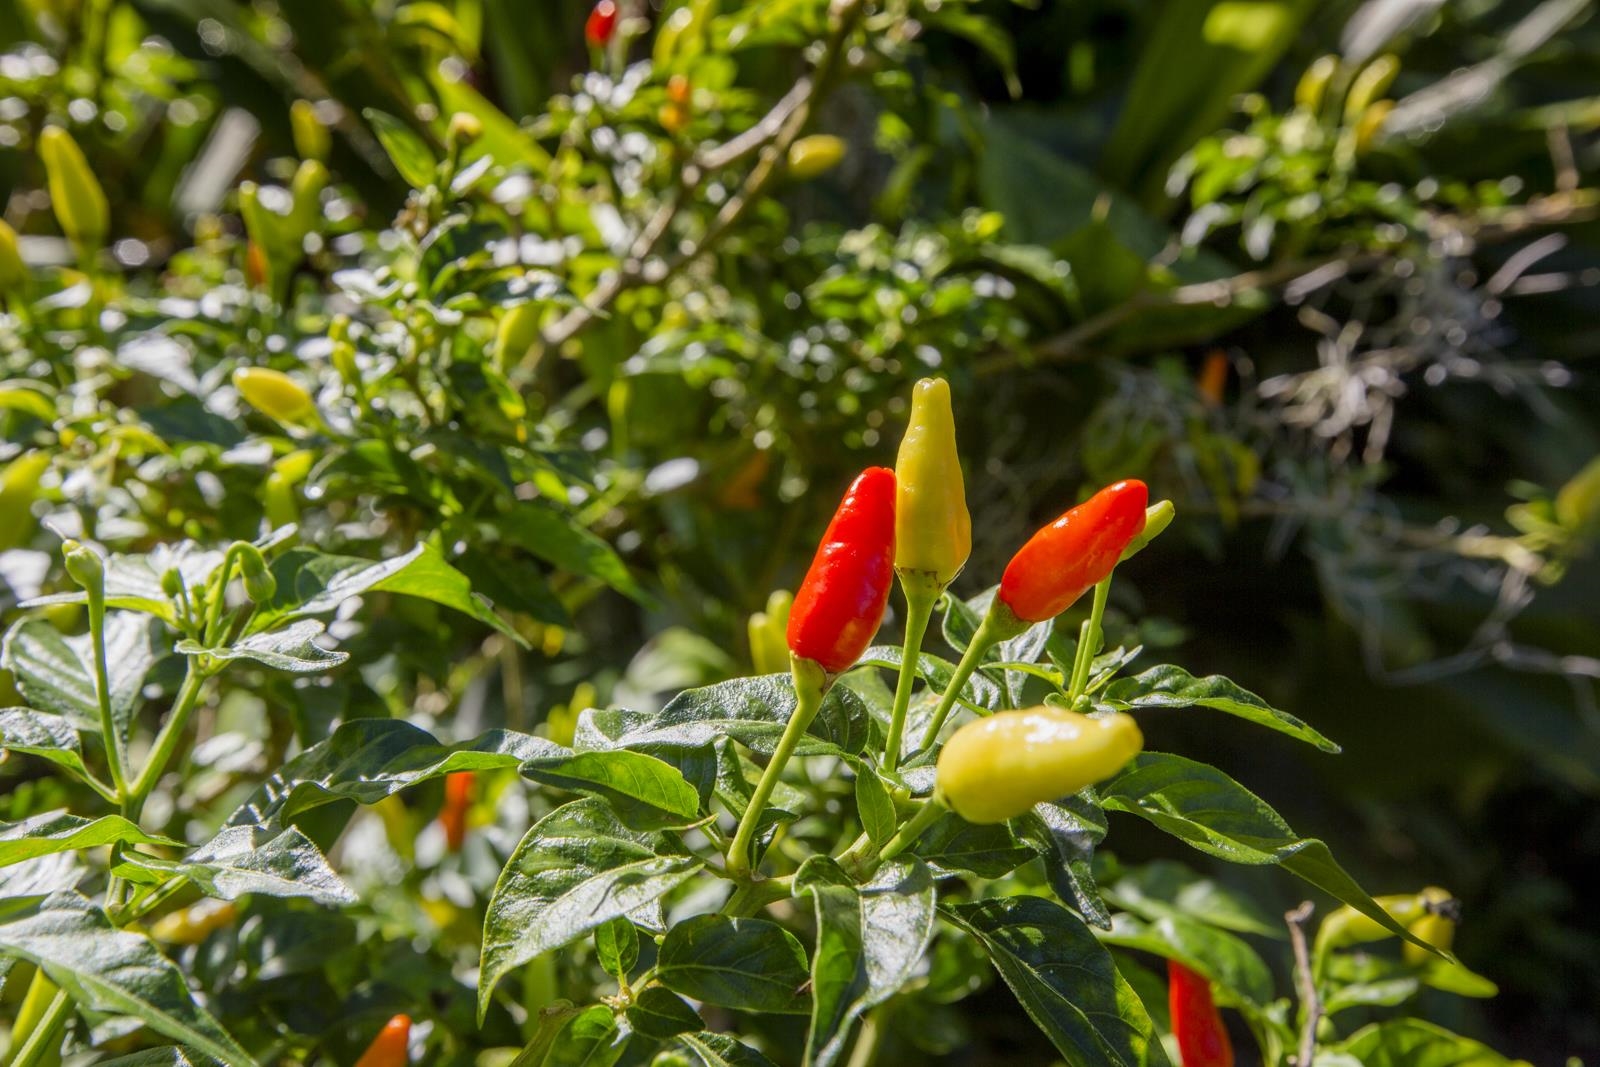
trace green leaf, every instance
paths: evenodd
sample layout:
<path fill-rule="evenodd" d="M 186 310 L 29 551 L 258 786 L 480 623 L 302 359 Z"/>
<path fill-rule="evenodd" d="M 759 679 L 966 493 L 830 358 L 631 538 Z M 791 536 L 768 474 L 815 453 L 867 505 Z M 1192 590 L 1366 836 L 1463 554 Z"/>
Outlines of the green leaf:
<path fill-rule="evenodd" d="M 0 924 L 0 951 L 33 961 L 84 1010 L 136 1017 L 154 1030 L 234 1067 L 254 1067 L 255 1062 L 206 1010 L 196 1003 L 181 973 L 148 938 L 114 928 L 99 909 L 77 894 L 63 893 L 47 898 L 35 913 Z"/>
<path fill-rule="evenodd" d="M 771 754 L 796 708 L 793 687 L 786 675 L 768 675 L 736 679 L 682 692 L 657 713 L 648 714 L 618 709 L 588 709 L 580 718 L 575 746 L 580 749 L 703 749 L 729 737 L 761 755 Z M 806 735 L 799 743 L 796 755 L 852 755 L 863 750 L 870 736 L 871 714 L 859 696 L 846 687 L 832 687 Z"/>
<path fill-rule="evenodd" d="M 93 644 L 88 633 L 67 638 L 42 616 L 23 620 L 6 635 L 0 664 L 13 673 L 18 691 L 35 708 L 65 717 L 78 729 L 99 734 L 100 724 Z M 143 699 L 143 684 L 150 669 L 161 656 L 155 620 L 146 615 L 125 611 L 110 611 L 105 616 L 105 647 L 111 711 L 118 735 L 114 741 L 126 760 L 126 747 L 130 724 Z"/>
<path fill-rule="evenodd" d="M 277 592 L 271 603 L 262 607 L 251 620 L 250 633 L 258 633 L 272 629 L 285 620 L 331 612 L 346 600 L 370 591 L 418 597 L 461 612 L 524 644 L 523 639 L 496 613 L 486 599 L 472 591 L 469 579 L 449 564 L 432 545 L 423 542 L 403 555 L 379 562 L 352 557 L 335 556 L 300 547 L 283 553 L 270 566 L 277 583 Z"/>
<path fill-rule="evenodd" d="M 1252 900 L 1174 861 L 1157 860 L 1126 870 L 1106 892 L 1121 907 L 1150 919 L 1176 914 L 1195 918 L 1210 925 L 1240 933 L 1283 939 L 1286 935 L 1281 921 L 1277 921 Z"/>
<path fill-rule="evenodd" d="M 1242 939 L 1181 915 L 1168 915 L 1151 922 L 1122 912 L 1114 917 L 1112 929 L 1099 935 L 1104 943 L 1149 952 L 1167 959 L 1175 959 L 1190 969 L 1220 984 L 1241 998 L 1258 1007 L 1266 1007 L 1274 997 L 1272 976 L 1264 961 Z"/>
<path fill-rule="evenodd" d="M 83 761 L 78 731 L 72 720 L 64 716 L 46 713 L 23 707 L 0 708 L 0 750 L 33 755 L 61 766 L 82 780 L 89 780 L 90 773 Z"/>
<path fill-rule="evenodd" d="M 131 1054 L 97 1062 L 96 1067 L 212 1067 L 215 1061 L 179 1046 L 171 1046 L 163 1048 L 149 1049 Z"/>
<path fill-rule="evenodd" d="M 1015 896 L 941 908 L 941 912 L 980 941 L 997 970 L 1033 1020 L 1072 1067 L 1166 1067 L 1170 1064 L 1143 1004 L 1118 971 L 1111 957 L 1082 920 L 1066 909 L 1041 897 Z"/>
<path fill-rule="evenodd" d="M 569 1020 L 556 1036 L 542 1062 L 543 1067 L 609 1067 L 621 1057 L 628 1043 L 629 1035 L 620 1032 L 612 1009 L 602 1005 L 595 1005 L 580 1012 Z"/>
<path fill-rule="evenodd" d="M 650 599 L 609 544 L 578 525 L 575 520 L 547 506 L 537 503 L 523 503 L 499 517 L 497 523 L 504 537 L 534 555 L 575 576 L 598 580 L 640 603 L 647 603 Z"/>
<path fill-rule="evenodd" d="M 118 842 L 183 848 L 183 843 L 163 836 L 148 833 L 121 816 L 109 815 L 92 820 L 58 810 L 39 814 L 16 823 L 0 824 L 0 867 L 56 852 L 74 851 Z"/>
<path fill-rule="evenodd" d="M 626 977 L 636 963 L 639 952 L 639 939 L 637 929 L 627 918 L 617 917 L 595 928 L 594 937 L 597 957 L 602 967 L 607 973 L 620 980 Z"/>
<path fill-rule="evenodd" d="M 1270 706 L 1258 696 L 1241 688 L 1222 676 L 1213 675 L 1197 679 L 1181 668 L 1173 665 L 1160 665 L 1138 675 L 1113 682 L 1104 693 L 1107 701 L 1124 705 L 1127 710 L 1200 706 L 1224 712 L 1309 743 L 1326 752 L 1338 754 L 1340 747 L 1298 718 Z"/>
<path fill-rule="evenodd" d="M 1038 856 L 1035 849 L 1019 841 L 1008 824 L 971 824 L 952 812 L 937 820 L 914 844 L 915 853 L 925 859 L 937 873 L 969 873 L 988 879 L 1002 877 Z"/>
<path fill-rule="evenodd" d="M 299 620 L 279 629 L 249 635 L 226 647 L 210 649 L 191 639 L 180 641 L 175 649 L 178 653 L 188 655 L 207 654 L 219 660 L 249 659 L 276 669 L 296 673 L 312 673 L 324 671 L 343 663 L 349 658 L 348 653 L 325 649 L 315 643 L 315 638 L 325 633 L 325 624 L 315 620 Z"/>
<path fill-rule="evenodd" d="M 898 821 L 893 801 L 882 779 L 870 769 L 864 768 L 855 777 L 855 795 L 858 814 L 863 827 L 870 840 L 881 847 L 897 831 Z"/>
<path fill-rule="evenodd" d="M 828 857 L 814 857 L 803 865 L 795 878 L 796 894 L 809 892 L 813 896 L 818 932 L 811 972 L 813 1002 L 805 1062 L 821 1067 L 833 1064 L 845 1052 L 853 1025 L 864 1013 L 891 997 L 916 973 L 933 934 L 936 901 L 932 877 L 926 865 L 917 860 L 886 863 L 866 885 L 856 886 Z"/>
<path fill-rule="evenodd" d="M 331 868 L 319 848 L 296 827 L 270 836 L 255 827 L 238 826 L 223 829 L 217 836 L 182 859 L 170 860 L 133 851 L 124 853 L 117 874 L 138 881 L 157 883 L 177 875 L 189 879 L 208 896 L 230 901 L 251 893 L 282 897 L 304 897 L 329 906 L 353 905 L 358 899 Z"/>
<path fill-rule="evenodd" d="M 699 1058 L 704 1067 L 775 1067 L 768 1058 L 726 1034 L 710 1032 L 680 1035 L 677 1041 Z"/>
<path fill-rule="evenodd" d="M 1075 906 L 1090 924 L 1101 929 L 1110 929 L 1111 918 L 1099 891 L 1093 872 L 1093 852 L 1106 835 L 1107 829 L 1105 817 L 1091 789 L 1053 803 L 1042 803 L 1012 824 L 1019 838 L 1032 844 L 1043 857 L 1052 886 L 1063 902 Z"/>
<path fill-rule="evenodd" d="M 328 739 L 309 748 L 285 764 L 244 802 L 227 820 L 226 826 L 281 826 L 303 811 L 344 798 L 369 805 L 412 785 L 455 771 L 515 767 L 530 759 L 566 751 L 548 740 L 510 731 L 491 730 L 470 741 L 444 747 L 429 733 L 400 720 L 356 719 L 341 724 Z"/>
<path fill-rule="evenodd" d="M 373 108 L 365 108 L 362 113 L 372 127 L 379 141 L 400 175 L 412 188 L 420 190 L 432 185 L 435 178 L 437 163 L 432 151 L 424 140 L 400 119 Z"/>
<path fill-rule="evenodd" d="M 1379 922 L 1387 929 L 1411 941 L 1416 940 L 1379 905 L 1342 869 L 1322 840 L 1298 837 L 1273 809 L 1217 768 L 1171 754 L 1144 752 L 1117 777 L 1099 787 L 1103 808 L 1138 815 L 1202 852 L 1235 863 L 1250 865 L 1277 864 Z"/>
<path fill-rule="evenodd" d="M 569 752 L 562 750 L 526 761 L 521 768 L 522 775 L 537 782 L 605 798 L 626 824 L 644 830 L 686 826 L 700 819 L 700 795 L 677 768 L 648 754 L 620 749 L 607 751 Z"/>
<path fill-rule="evenodd" d="M 1395 1019 L 1370 1025 L 1357 1032 L 1335 1049 L 1349 1055 L 1365 1067 L 1527 1067 L 1522 1061 L 1513 1061 L 1478 1042 L 1419 1019 Z"/>
<path fill-rule="evenodd" d="M 625 1013 L 628 1021 L 635 1030 L 647 1037 L 665 1040 L 681 1034 L 702 1030 L 705 1024 L 697 1012 L 679 996 L 663 987 L 652 985 L 641 991 Z"/>
<path fill-rule="evenodd" d="M 550 950 L 558 949 L 612 919 L 627 916 L 651 929 L 660 929 L 658 899 L 694 875 L 702 866 L 696 859 L 674 852 L 664 836 L 627 829 L 602 801 L 587 798 L 563 806 L 535 824 L 518 845 L 501 874 L 489 902 L 485 919 L 480 970 L 478 1016 L 484 1018 L 495 986 L 511 970 Z"/>
<path fill-rule="evenodd" d="M 698 916 L 672 927 L 661 946 L 656 972 L 660 983 L 687 997 L 723 1007 L 755 1012 L 804 1013 L 809 1007 L 804 990 L 808 977 L 805 953 L 796 937 L 774 922 L 755 918 L 735 919 L 715 914 Z"/>

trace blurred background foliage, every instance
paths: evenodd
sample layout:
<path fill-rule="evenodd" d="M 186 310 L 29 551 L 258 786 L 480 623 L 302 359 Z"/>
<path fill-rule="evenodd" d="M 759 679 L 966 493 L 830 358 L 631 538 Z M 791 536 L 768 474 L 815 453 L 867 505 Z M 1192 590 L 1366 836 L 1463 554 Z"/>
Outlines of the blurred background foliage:
<path fill-rule="evenodd" d="M 509 0 L 17 0 L 0 6 L 0 184 L 31 275 L 9 291 L 0 339 L 0 608 L 57 586 L 56 533 L 136 552 L 173 539 L 247 539 L 291 520 L 321 549 L 371 557 L 428 541 L 468 575 L 532 646 L 423 602 L 397 600 L 335 631 L 356 665 L 315 689 L 266 675 L 242 703 L 295 708 L 252 756 L 264 767 L 353 714 L 401 714 L 459 738 L 496 724 L 570 731 L 571 711 L 594 701 L 647 705 L 668 691 L 749 670 L 744 620 L 797 575 L 839 489 L 860 466 L 890 461 L 911 380 L 935 372 L 953 380 L 979 549 L 957 591 L 983 589 L 1029 529 L 1101 482 L 1136 475 L 1177 503 L 1180 523 L 1116 588 L 1153 643 L 1181 643 L 1191 669 L 1225 672 L 1344 744 L 1337 760 L 1175 719 L 1152 736 L 1249 774 L 1295 824 L 1336 839 L 1351 870 L 1375 893 L 1445 884 L 1466 901 L 1460 955 L 1503 989 L 1493 1002 L 1441 1004 L 1432 1016 L 1537 1063 L 1600 1054 L 1600 924 L 1583 900 L 1600 847 L 1600 569 L 1595 565 L 1600 335 L 1600 23 L 1587 0 L 1089 0 L 1067 3 L 782 0 L 624 0 L 616 38 L 585 48 L 586 6 Z M 52 123 L 73 133 L 111 199 L 103 248 L 62 239 L 34 143 Z M 231 375 L 246 365 L 284 370 L 316 398 L 314 415 L 279 422 L 241 400 Z M 844 139 L 843 161 L 809 180 L 788 166 L 795 139 L 820 132 Z M 29 769 L 11 764 L 0 808 L 37 809 Z M 993 1050 L 1000 1023 L 974 1018 L 965 1039 Z M 448 876 L 423 872 L 434 903 L 460 899 Z M 213 729 L 253 729 L 231 706 Z M 465 876 L 493 883 L 487 854 Z"/>

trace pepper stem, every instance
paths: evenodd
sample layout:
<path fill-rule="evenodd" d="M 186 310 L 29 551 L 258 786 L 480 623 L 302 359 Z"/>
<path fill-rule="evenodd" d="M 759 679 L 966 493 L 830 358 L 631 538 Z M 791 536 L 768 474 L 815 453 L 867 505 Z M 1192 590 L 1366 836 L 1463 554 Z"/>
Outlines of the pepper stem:
<path fill-rule="evenodd" d="M 892 773 L 898 767 L 903 741 L 905 722 L 916 677 L 916 667 L 926 630 L 943 588 L 936 578 L 926 573 L 901 571 L 900 582 L 906 601 L 906 617 L 902 661 L 896 686 L 883 763 L 885 770 Z"/>
<path fill-rule="evenodd" d="M 930 748 L 960 697 L 961 690 L 987 654 L 995 645 L 1023 632 L 1030 624 L 1017 618 L 997 597 L 979 626 L 957 666 L 951 680 L 922 737 L 919 750 Z"/>
<path fill-rule="evenodd" d="M 1071 701 L 1076 701 L 1083 693 L 1088 681 L 1093 659 L 1102 643 L 1102 622 L 1108 599 L 1112 576 L 1109 575 L 1094 587 L 1094 595 L 1090 617 L 1082 624 L 1071 677 L 1069 681 L 1068 696 Z"/>
<path fill-rule="evenodd" d="M 892 859 L 911 846 L 936 821 L 948 810 L 936 793 L 915 812 L 884 845 L 863 876 L 868 878 L 882 864 Z"/>
<path fill-rule="evenodd" d="M 727 871 L 735 876 L 744 877 L 750 873 L 752 846 L 758 821 L 780 778 L 785 766 L 818 712 L 824 695 L 831 682 L 820 665 L 809 659 L 791 655 L 791 665 L 797 699 L 796 708 L 756 786 L 741 818 L 727 854 Z"/>

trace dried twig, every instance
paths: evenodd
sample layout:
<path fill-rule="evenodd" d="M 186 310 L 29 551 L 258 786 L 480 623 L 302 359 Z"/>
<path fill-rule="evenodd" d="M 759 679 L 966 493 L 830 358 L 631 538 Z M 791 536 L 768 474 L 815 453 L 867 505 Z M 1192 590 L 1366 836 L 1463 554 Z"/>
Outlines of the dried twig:
<path fill-rule="evenodd" d="M 1305 901 L 1284 916 L 1290 933 L 1295 963 L 1295 973 L 1300 1000 L 1301 1036 L 1297 1055 L 1290 1061 L 1296 1067 L 1310 1067 L 1315 1056 L 1316 1035 L 1322 1012 L 1312 972 L 1305 929 L 1314 911 L 1311 901 Z"/>

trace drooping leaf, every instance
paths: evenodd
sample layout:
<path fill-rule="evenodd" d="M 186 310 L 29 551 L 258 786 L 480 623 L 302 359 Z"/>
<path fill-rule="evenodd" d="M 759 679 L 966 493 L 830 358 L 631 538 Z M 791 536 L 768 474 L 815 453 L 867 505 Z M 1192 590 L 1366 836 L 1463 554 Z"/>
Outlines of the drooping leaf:
<path fill-rule="evenodd" d="M 647 602 L 649 598 L 611 546 L 554 509 L 537 504 L 524 504 L 508 512 L 499 519 L 499 527 L 507 539 L 547 562 L 576 577 L 595 579 L 639 602 Z"/>
<path fill-rule="evenodd" d="M 136 1017 L 152 1029 L 234 1067 L 254 1067 L 255 1061 L 193 997 L 181 973 L 148 938 L 114 928 L 99 909 L 77 894 L 60 894 L 47 898 L 34 913 L 0 923 L 0 953 L 13 954 L 37 964 L 79 1005 L 90 1010 Z"/>
<path fill-rule="evenodd" d="M 81 778 L 88 778 L 89 772 L 83 761 L 78 731 L 71 719 L 61 715 L 46 713 L 23 707 L 0 708 L 0 750 L 29 754 L 52 762 Z"/>
<path fill-rule="evenodd" d="M 249 659 L 276 669 L 296 673 L 313 673 L 326 670 L 344 663 L 349 657 L 348 653 L 326 649 L 316 644 L 315 639 L 325 632 L 325 625 L 321 621 L 302 619 L 272 631 L 253 633 L 228 646 L 210 650 L 189 638 L 179 642 L 175 651 L 189 655 L 204 653 L 221 660 Z"/>
<path fill-rule="evenodd" d="M 1271 807 L 1217 768 L 1168 753 L 1144 752 L 1119 775 L 1100 787 L 1101 803 L 1108 810 L 1136 814 L 1202 852 L 1235 863 L 1254 865 L 1278 864 L 1408 940 L 1416 940 L 1379 905 L 1344 871 L 1321 840 L 1299 837 Z"/>
<path fill-rule="evenodd" d="M 122 816 L 108 815 L 93 820 L 57 810 L 38 814 L 16 823 L 0 824 L 0 867 L 45 855 L 107 845 L 116 842 L 182 847 L 182 843 L 163 836 L 148 833 Z"/>
<path fill-rule="evenodd" d="M 795 879 L 796 891 L 813 896 L 818 933 L 811 971 L 813 1005 L 807 1041 L 807 1062 L 822 1067 L 835 1063 L 847 1048 L 852 1027 L 863 1014 L 896 993 L 916 972 L 933 933 L 936 901 L 932 877 L 925 864 L 916 859 L 886 863 L 867 884 L 857 886 L 830 858 L 817 856 L 802 866 Z"/>
<path fill-rule="evenodd" d="M 549 740 L 505 730 L 491 730 L 473 740 L 449 746 L 440 745 L 432 735 L 401 720 L 357 719 L 341 724 L 328 739 L 309 748 L 286 763 L 229 816 L 226 826 L 283 826 L 298 813 L 343 798 L 370 805 L 411 785 L 455 771 L 515 767 L 530 759 L 566 751 Z"/>
<path fill-rule="evenodd" d="M 1108 832 L 1105 817 L 1091 789 L 1056 802 L 1039 804 L 1028 814 L 1013 822 L 1015 832 L 1034 846 L 1045 859 L 1045 866 L 1053 887 L 1063 902 L 1074 905 L 1090 924 L 1102 929 L 1110 928 L 1111 920 L 1093 874 L 1093 852 Z"/>
<path fill-rule="evenodd" d="M 804 989 L 808 976 L 805 953 L 798 940 L 782 926 L 764 919 L 735 919 L 716 914 L 698 916 L 672 927 L 661 946 L 656 972 L 663 985 L 688 997 L 719 1006 L 754 1012 L 802 1013 L 809 1009 Z"/>
<path fill-rule="evenodd" d="M 1182 668 L 1172 665 L 1161 665 L 1134 676 L 1113 681 L 1106 690 L 1104 699 L 1125 710 L 1145 708 L 1177 708 L 1195 706 L 1205 707 L 1224 712 L 1309 743 L 1326 752 L 1339 753 L 1340 747 L 1298 718 L 1272 707 L 1260 698 L 1218 675 L 1195 678 Z"/>
<path fill-rule="evenodd" d="M 133 851 L 124 853 L 118 873 L 135 880 L 157 883 L 177 875 L 187 878 L 209 896 L 230 901 L 247 894 L 306 898 L 332 906 L 355 904 L 357 897 L 336 874 L 315 844 L 295 827 L 271 835 L 255 827 L 237 826 L 223 829 L 217 836 L 182 859 L 171 860 Z"/>
<path fill-rule="evenodd" d="M 1064 908 L 1041 897 L 1015 896 L 950 906 L 940 911 L 979 940 L 1000 974 L 1029 1015 L 1072 1067 L 1166 1067 L 1170 1064 L 1143 1004 L 1117 969 L 1111 957 L 1084 922 Z"/>
<path fill-rule="evenodd" d="M 489 902 L 485 920 L 479 983 L 479 1019 L 486 1013 L 494 987 L 511 970 L 550 950 L 558 949 L 612 919 L 626 916 L 651 928 L 660 929 L 658 899 L 694 875 L 701 865 L 696 859 L 673 849 L 662 835 L 628 829 L 599 799 L 585 799 L 566 804 L 535 824 L 519 844 L 501 874 Z"/>

